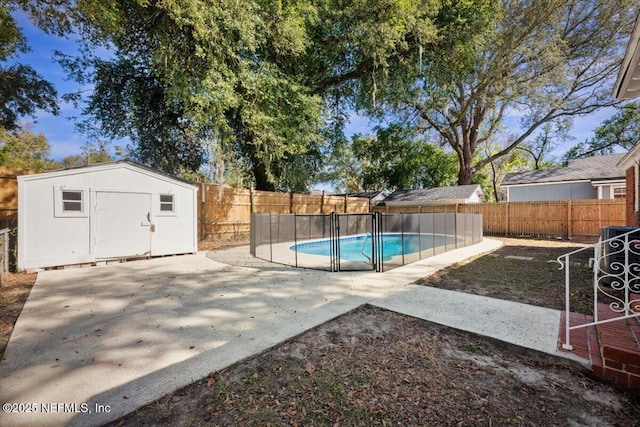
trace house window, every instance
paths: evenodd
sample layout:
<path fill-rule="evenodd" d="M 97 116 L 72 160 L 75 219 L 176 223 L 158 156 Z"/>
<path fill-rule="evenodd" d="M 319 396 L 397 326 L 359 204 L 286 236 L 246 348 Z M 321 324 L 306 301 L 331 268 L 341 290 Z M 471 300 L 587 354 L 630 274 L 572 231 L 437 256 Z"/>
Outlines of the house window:
<path fill-rule="evenodd" d="M 174 200 L 174 195 L 168 194 L 161 194 L 160 197 L 160 212 L 163 213 L 170 213 L 175 211 Z"/>
<path fill-rule="evenodd" d="M 613 187 L 613 198 L 616 199 L 626 198 L 626 187 L 622 186 L 618 186 L 620 187 Z"/>
<path fill-rule="evenodd" d="M 83 212 L 83 191 L 76 191 L 62 190 L 62 212 Z"/>

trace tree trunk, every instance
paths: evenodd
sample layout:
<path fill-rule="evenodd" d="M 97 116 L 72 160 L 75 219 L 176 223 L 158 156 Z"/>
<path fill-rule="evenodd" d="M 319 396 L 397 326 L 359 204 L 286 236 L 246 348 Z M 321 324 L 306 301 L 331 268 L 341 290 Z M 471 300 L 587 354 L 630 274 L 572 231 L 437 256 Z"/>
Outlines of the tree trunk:
<path fill-rule="evenodd" d="M 458 154 L 459 166 L 458 181 L 458 185 L 467 185 L 471 184 L 472 177 L 475 172 L 475 168 L 473 166 L 473 154 L 470 147 L 467 141 L 462 148 L 462 153 Z"/>
<path fill-rule="evenodd" d="M 469 166 L 465 167 L 464 165 L 461 165 L 458 175 L 458 185 L 467 185 L 471 184 L 471 182 L 473 175 L 473 170 L 474 169 Z"/>
<path fill-rule="evenodd" d="M 265 166 L 263 162 L 258 160 L 254 160 L 253 174 L 254 176 L 256 186 L 255 189 L 265 191 L 275 191 L 276 189 L 274 184 L 269 180 L 267 175 Z"/>

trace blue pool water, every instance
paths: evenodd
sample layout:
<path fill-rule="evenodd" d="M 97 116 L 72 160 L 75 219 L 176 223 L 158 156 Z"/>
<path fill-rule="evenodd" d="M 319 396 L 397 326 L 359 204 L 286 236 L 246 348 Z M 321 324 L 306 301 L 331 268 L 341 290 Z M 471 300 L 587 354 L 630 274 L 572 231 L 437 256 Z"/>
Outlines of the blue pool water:
<path fill-rule="evenodd" d="M 394 256 L 411 254 L 433 247 L 433 235 L 405 234 L 392 234 L 388 233 L 382 235 L 382 243 L 383 260 L 388 261 Z M 370 235 L 359 235 L 340 239 L 340 259 L 351 261 L 359 261 L 368 262 L 371 256 L 372 244 Z M 315 255 L 330 256 L 330 240 L 319 240 L 321 241 L 308 242 L 290 246 L 289 250 Z"/>

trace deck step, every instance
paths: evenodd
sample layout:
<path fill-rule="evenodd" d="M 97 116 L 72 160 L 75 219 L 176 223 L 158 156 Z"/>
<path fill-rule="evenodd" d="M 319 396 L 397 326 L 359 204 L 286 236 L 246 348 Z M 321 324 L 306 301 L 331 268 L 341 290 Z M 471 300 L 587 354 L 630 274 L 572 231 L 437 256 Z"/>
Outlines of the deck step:
<path fill-rule="evenodd" d="M 640 318 L 631 318 L 573 330 L 571 334 L 572 354 L 587 360 L 591 363 L 594 376 L 612 382 L 627 391 L 640 396 Z M 608 305 L 599 303 L 598 312 L 598 320 L 612 319 L 620 315 L 612 311 Z M 570 325 L 575 326 L 593 322 L 593 317 L 575 313 L 570 313 Z M 563 349 L 565 312 L 562 315 L 560 336 L 558 346 L 559 351 L 568 351 Z"/>
<path fill-rule="evenodd" d="M 630 389 L 640 390 L 640 323 L 638 318 L 630 318 L 596 326 L 600 348 L 602 363 L 601 369 L 594 366 L 594 373 L 598 375 Z M 599 304 L 598 309 L 599 320 L 607 320 L 620 316 L 614 312 L 605 304 Z"/>

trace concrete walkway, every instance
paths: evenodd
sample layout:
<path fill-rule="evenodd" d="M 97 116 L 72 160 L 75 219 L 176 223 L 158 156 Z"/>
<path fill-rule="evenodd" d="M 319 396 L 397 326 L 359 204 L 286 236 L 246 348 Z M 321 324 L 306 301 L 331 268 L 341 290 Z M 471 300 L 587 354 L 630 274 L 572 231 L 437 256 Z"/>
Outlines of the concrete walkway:
<path fill-rule="evenodd" d="M 486 239 L 479 244 L 446 253 L 384 273 L 360 272 L 335 273 L 296 269 L 267 263 L 251 258 L 246 247 L 211 254 L 217 261 L 207 258 L 205 254 L 155 259 L 101 267 L 41 272 L 16 325 L 0 367 L 0 401 L 24 405 L 14 405 L 0 414 L 0 425 L 100 425 L 113 420 L 215 371 L 220 370 L 367 303 L 558 356 L 556 347 L 561 312 L 477 296 L 411 285 L 416 280 L 454 263 L 498 248 L 502 242 Z"/>

